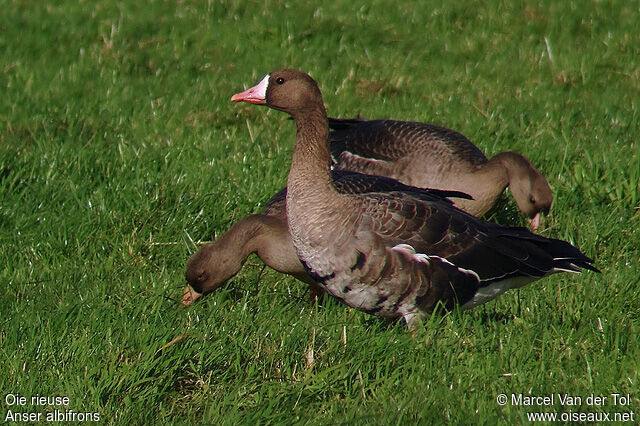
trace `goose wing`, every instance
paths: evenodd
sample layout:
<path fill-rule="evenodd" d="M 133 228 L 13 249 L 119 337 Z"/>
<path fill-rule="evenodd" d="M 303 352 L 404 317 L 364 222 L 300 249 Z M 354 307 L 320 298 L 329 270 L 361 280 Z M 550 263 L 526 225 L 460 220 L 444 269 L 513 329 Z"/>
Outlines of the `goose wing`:
<path fill-rule="evenodd" d="M 568 242 L 542 237 L 519 227 L 506 227 L 481 221 L 445 203 L 427 199 L 419 193 L 404 191 L 386 193 L 371 193 L 358 195 L 358 199 L 365 222 L 370 222 L 372 231 L 389 247 L 405 244 L 411 247 L 417 254 L 444 259 L 463 271 L 471 271 L 477 275 L 481 287 L 500 281 L 521 277 L 535 279 L 559 271 L 579 272 L 581 268 L 597 271 L 592 265 L 593 261 Z"/>

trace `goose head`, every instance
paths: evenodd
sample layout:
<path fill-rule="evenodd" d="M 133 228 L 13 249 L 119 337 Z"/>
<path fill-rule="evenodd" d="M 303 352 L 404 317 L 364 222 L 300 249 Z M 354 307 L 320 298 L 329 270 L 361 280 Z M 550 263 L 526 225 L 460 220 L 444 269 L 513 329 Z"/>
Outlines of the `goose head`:
<path fill-rule="evenodd" d="M 528 162 L 517 169 L 517 173 L 510 173 L 510 190 L 519 208 L 529 219 L 530 226 L 534 230 L 538 229 L 541 213 L 547 215 L 551 208 L 553 200 L 553 195 L 550 187 L 547 181 L 538 170 Z"/>
<path fill-rule="evenodd" d="M 218 241 L 206 245 L 191 256 L 187 262 L 186 269 L 186 276 L 187 284 L 185 288 L 182 302 L 184 306 L 188 306 L 202 296 L 212 292 L 224 284 L 239 271 L 242 266 L 242 259 L 238 256 L 219 246 Z"/>
<path fill-rule="evenodd" d="M 318 102 L 322 103 L 322 99 L 319 88 L 313 79 L 307 74 L 297 70 L 289 69 L 280 69 L 272 72 L 268 74 L 256 85 L 240 93 L 235 94 L 231 98 L 231 102 L 244 102 L 261 105 L 265 105 L 288 113 L 293 116 L 316 107 Z"/>

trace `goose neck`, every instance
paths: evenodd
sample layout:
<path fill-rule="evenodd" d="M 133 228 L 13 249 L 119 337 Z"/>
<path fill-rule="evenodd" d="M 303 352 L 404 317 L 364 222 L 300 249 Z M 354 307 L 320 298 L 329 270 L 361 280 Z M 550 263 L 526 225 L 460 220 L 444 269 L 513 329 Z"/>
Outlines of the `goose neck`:
<path fill-rule="evenodd" d="M 293 115 L 297 128 L 297 134 L 288 181 L 289 195 L 298 197 L 302 191 L 307 194 L 335 191 L 332 184 L 329 168 L 330 158 L 328 143 L 328 123 L 324 108 L 319 108 L 305 114 Z"/>

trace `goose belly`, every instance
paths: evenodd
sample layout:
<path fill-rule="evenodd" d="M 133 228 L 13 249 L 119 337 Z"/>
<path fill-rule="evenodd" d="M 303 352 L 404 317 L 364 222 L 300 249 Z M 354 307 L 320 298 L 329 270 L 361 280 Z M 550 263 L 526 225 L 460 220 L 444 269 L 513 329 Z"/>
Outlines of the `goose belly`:
<path fill-rule="evenodd" d="M 393 318 L 401 316 L 400 309 L 405 308 L 406 300 L 400 300 L 395 294 L 391 293 L 383 287 L 369 285 L 347 279 L 342 279 L 338 276 L 324 283 L 327 292 L 347 305 L 366 313 L 388 318 Z"/>
<path fill-rule="evenodd" d="M 518 288 L 527 284 L 532 281 L 538 279 L 538 277 L 521 276 L 510 278 L 505 280 L 497 281 L 486 286 L 479 287 L 472 299 L 462 305 L 461 309 L 465 310 L 472 309 L 480 305 L 488 302 L 498 297 L 507 291 L 513 288 Z"/>

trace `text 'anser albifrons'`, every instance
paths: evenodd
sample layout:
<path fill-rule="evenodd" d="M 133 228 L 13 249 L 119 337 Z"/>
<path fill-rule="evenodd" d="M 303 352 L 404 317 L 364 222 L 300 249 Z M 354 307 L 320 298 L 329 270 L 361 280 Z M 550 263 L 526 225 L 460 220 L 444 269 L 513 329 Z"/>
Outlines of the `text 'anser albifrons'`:
<path fill-rule="evenodd" d="M 471 141 L 459 132 L 447 128 L 425 123 L 390 120 L 337 119 L 329 118 L 329 136 L 331 153 L 337 169 L 354 171 L 391 177 L 411 186 L 463 191 L 471 196 L 473 200 L 453 200 L 457 207 L 475 216 L 481 216 L 493 206 L 507 186 L 522 213 L 530 218 L 530 225 L 534 231 L 539 225 L 540 213 L 548 214 L 553 200 L 551 188 L 542 174 L 521 154 L 514 152 L 501 152 L 489 160 Z"/>
<path fill-rule="evenodd" d="M 330 294 L 356 309 L 388 318 L 403 317 L 409 326 L 441 305 L 449 310 L 456 304 L 470 308 L 489 301 L 508 290 L 559 271 L 579 272 L 581 268 L 597 271 L 592 265 L 593 261 L 569 243 L 536 235 L 523 228 L 510 228 L 482 221 L 442 201 L 425 196 L 423 191 L 410 188 L 404 190 L 346 194 L 336 191 L 329 169 L 330 159 L 327 116 L 320 91 L 315 81 L 303 72 L 286 69 L 272 72 L 263 78 L 258 85 L 233 96 L 231 100 L 265 105 L 289 113 L 296 123 L 297 135 L 287 187 L 286 206 L 289 230 L 296 252 L 308 274 Z"/>

